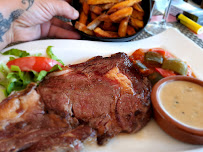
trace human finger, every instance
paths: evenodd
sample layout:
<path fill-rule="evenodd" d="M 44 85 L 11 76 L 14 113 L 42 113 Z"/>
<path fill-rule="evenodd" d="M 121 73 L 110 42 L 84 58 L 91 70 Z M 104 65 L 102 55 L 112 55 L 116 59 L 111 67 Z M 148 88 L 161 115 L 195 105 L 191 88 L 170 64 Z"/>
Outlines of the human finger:
<path fill-rule="evenodd" d="M 55 11 L 53 15 L 65 16 L 67 18 L 74 20 L 78 18 L 79 16 L 79 15 L 78 11 L 71 6 L 66 1 L 60 0 L 55 0 L 55 3 L 50 3 L 54 6 L 52 6 Z"/>
<path fill-rule="evenodd" d="M 57 26 L 53 25 L 51 25 L 48 35 L 48 37 L 56 38 L 69 39 L 80 39 L 80 35 L 76 32 L 75 31 L 67 30 Z"/>
<path fill-rule="evenodd" d="M 69 30 L 75 30 L 75 28 L 67 22 L 65 22 L 57 18 L 53 18 L 51 21 L 52 25 L 53 25 Z"/>

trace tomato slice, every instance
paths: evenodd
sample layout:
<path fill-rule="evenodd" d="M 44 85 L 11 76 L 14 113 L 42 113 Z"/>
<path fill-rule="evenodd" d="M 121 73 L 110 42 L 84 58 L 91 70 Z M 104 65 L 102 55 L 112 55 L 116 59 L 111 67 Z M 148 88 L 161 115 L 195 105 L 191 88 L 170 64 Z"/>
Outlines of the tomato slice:
<path fill-rule="evenodd" d="M 154 69 L 164 77 L 174 76 L 177 75 L 173 72 L 175 71 L 172 71 L 160 68 L 156 68 Z"/>
<path fill-rule="evenodd" d="M 14 65 L 19 66 L 19 68 L 23 71 L 29 71 L 33 70 L 39 72 L 43 70 L 48 71 L 50 71 L 53 66 L 57 64 L 61 66 L 63 65 L 57 61 L 54 60 L 46 57 L 21 57 L 23 58 L 18 58 L 8 62 L 7 65 L 10 69 L 11 65 Z"/>

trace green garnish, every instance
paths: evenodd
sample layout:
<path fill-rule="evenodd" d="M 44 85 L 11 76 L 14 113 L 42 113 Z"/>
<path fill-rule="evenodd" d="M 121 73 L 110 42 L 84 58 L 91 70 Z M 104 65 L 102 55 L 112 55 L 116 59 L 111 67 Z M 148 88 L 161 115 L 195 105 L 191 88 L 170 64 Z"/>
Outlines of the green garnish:
<path fill-rule="evenodd" d="M 32 56 L 42 56 L 42 53 L 37 53 Z"/>
<path fill-rule="evenodd" d="M 9 61 L 15 60 L 17 58 L 13 57 L 9 57 Z"/>
<path fill-rule="evenodd" d="M 18 57 L 23 57 L 30 56 L 30 53 L 27 52 L 22 50 L 16 49 L 11 49 L 1 54 L 6 55 L 12 55 Z"/>
<path fill-rule="evenodd" d="M 48 46 L 46 50 L 46 52 L 49 58 L 50 58 L 57 61 L 63 65 L 65 64 L 61 61 L 63 60 L 58 59 L 53 53 L 52 48 L 54 46 Z"/>
<path fill-rule="evenodd" d="M 29 83 L 34 82 L 38 83 L 49 73 L 58 70 L 62 70 L 62 69 L 59 65 L 55 65 L 49 72 L 43 70 L 39 72 L 33 71 L 26 71 L 26 72 L 19 70 L 21 69 L 17 66 L 12 65 L 10 70 L 5 64 L 0 64 L 0 72 L 3 74 L 4 78 L 2 79 L 0 79 L 0 85 L 4 87 L 5 87 L 4 94 L 5 92 L 5 96 L 7 96 L 13 91 L 18 91 L 26 88 L 26 87 Z"/>

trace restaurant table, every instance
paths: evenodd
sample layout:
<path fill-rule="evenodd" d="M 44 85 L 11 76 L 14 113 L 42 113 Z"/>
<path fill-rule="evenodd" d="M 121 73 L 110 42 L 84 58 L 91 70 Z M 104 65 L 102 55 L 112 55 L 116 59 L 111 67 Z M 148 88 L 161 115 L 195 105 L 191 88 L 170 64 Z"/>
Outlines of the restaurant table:
<path fill-rule="evenodd" d="M 169 15 L 168 20 L 169 23 L 171 23 L 172 27 L 179 30 L 180 32 L 193 41 L 202 48 L 203 48 L 203 34 L 198 35 L 193 32 L 185 26 L 178 22 L 177 21 L 175 17 L 171 15 Z M 163 15 L 162 14 L 162 13 L 156 10 L 154 10 L 151 18 L 151 22 L 155 21 L 159 21 L 161 20 Z M 133 41 L 142 39 L 147 38 L 153 36 L 145 31 L 143 31 L 134 39 L 133 40 Z"/>

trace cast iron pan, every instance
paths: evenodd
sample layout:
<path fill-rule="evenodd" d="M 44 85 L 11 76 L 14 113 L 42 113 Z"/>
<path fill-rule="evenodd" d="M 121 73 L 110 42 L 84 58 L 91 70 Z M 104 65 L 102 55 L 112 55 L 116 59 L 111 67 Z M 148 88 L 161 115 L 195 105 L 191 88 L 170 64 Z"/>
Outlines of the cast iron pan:
<path fill-rule="evenodd" d="M 79 31 L 83 38 L 84 39 L 86 39 L 98 41 L 115 42 L 124 42 L 129 41 L 133 39 L 139 35 L 144 29 L 149 21 L 151 16 L 151 10 L 152 0 L 142 0 L 142 1 L 141 5 L 145 13 L 144 16 L 144 28 L 140 29 L 137 33 L 133 35 L 120 38 L 107 38 L 99 37 L 88 35 L 80 31 Z M 80 10 L 81 6 L 79 2 L 79 0 L 73 0 L 72 3 L 72 5 L 75 9 Z M 76 21 L 72 21 L 73 25 L 74 25 Z"/>

